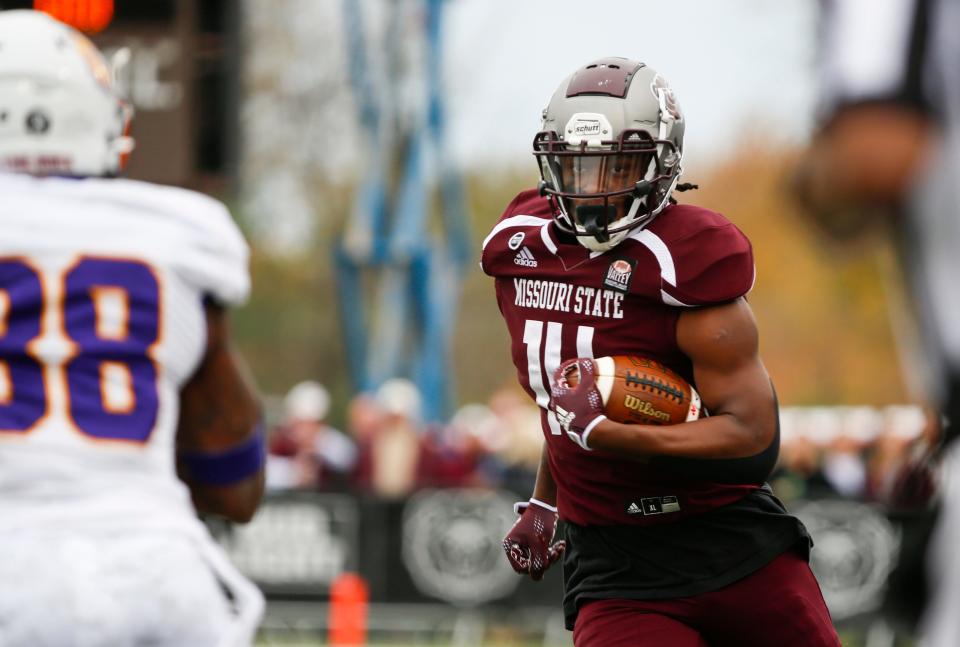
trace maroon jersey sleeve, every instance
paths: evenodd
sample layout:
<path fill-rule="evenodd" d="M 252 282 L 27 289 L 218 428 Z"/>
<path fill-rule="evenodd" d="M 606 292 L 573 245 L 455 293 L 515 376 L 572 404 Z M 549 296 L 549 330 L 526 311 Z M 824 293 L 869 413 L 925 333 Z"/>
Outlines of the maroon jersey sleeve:
<path fill-rule="evenodd" d="M 527 235 L 539 236 L 538 229 L 552 221 L 553 211 L 548 200 L 540 196 L 537 190 L 528 190 L 520 193 L 512 200 L 483 242 L 483 249 L 480 262 L 481 269 L 488 275 L 495 276 L 513 269 L 515 256 L 521 248 L 520 244 Z M 523 236 L 511 243 L 511 237 L 523 232 Z"/>
<path fill-rule="evenodd" d="M 744 295 L 752 288 L 755 276 L 754 260 L 750 241 L 735 225 L 716 212 L 690 205 L 676 205 L 650 225 L 650 232 L 661 239 L 673 264 L 672 282 L 669 274 L 663 277 L 662 288 L 666 296 L 676 301 L 675 305 L 700 306 L 726 302 Z"/>

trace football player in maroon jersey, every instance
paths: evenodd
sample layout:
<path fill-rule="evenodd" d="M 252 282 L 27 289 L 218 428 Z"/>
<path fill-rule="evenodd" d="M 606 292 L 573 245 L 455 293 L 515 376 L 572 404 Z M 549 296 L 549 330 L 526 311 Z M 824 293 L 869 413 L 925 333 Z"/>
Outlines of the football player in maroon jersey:
<path fill-rule="evenodd" d="M 537 580 L 551 564 L 563 557 L 565 618 L 577 646 L 796 645 L 806 647 L 840 644 L 818 586 L 807 562 L 812 541 L 800 521 L 789 515 L 764 482 L 777 459 L 779 444 L 777 404 L 773 387 L 758 354 L 758 332 L 745 296 L 755 280 L 751 245 L 742 232 L 719 213 L 672 200 L 682 171 L 684 118 L 669 84 L 648 65 L 627 59 L 607 58 L 587 64 L 562 82 L 546 109 L 533 151 L 541 169 L 540 187 L 517 195 L 484 241 L 481 266 L 495 281 L 497 301 L 511 336 L 511 351 L 521 385 L 540 406 L 545 445 L 531 500 L 516 505 L 520 517 L 503 542 L 512 568 Z M 694 383 L 710 416 L 672 426 L 624 425 L 605 419 L 592 392 L 589 358 L 627 354 L 654 358 Z M 556 375 L 571 361 L 577 362 L 585 378 L 576 389 L 556 388 Z M 564 519 L 565 541 L 552 541 L 558 518 Z M 562 423 L 553 411 L 567 411 Z"/>

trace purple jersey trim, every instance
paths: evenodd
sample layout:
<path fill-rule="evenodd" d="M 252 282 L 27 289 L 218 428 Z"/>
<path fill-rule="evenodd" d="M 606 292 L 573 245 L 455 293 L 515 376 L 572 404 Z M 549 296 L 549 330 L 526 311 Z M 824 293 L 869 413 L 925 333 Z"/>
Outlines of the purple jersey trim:
<path fill-rule="evenodd" d="M 227 450 L 219 452 L 201 452 L 179 451 L 178 456 L 190 480 L 203 485 L 225 486 L 233 484 L 255 474 L 263 467 L 265 460 L 265 436 L 263 423 L 259 423 L 251 437 L 239 444 Z"/>

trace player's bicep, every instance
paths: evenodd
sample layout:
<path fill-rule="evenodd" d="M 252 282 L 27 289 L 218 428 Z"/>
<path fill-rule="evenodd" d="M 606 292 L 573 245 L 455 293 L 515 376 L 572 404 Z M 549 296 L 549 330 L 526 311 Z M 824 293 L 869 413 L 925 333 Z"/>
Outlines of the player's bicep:
<path fill-rule="evenodd" d="M 260 408 L 256 391 L 241 358 L 231 344 L 226 311 L 217 306 L 208 304 L 206 311 L 208 334 L 207 351 L 197 370 L 181 390 L 181 407 L 177 437 L 177 445 L 181 477 L 189 486 L 199 509 L 242 521 L 251 517 L 262 494 L 263 484 L 262 451 L 262 430 L 258 431 Z"/>
<path fill-rule="evenodd" d="M 740 298 L 727 304 L 689 310 L 682 313 L 677 326 L 677 340 L 681 350 L 692 360 L 696 385 L 705 406 L 712 416 L 727 415 L 741 428 L 745 436 L 758 451 L 767 447 L 772 440 L 776 427 L 776 404 L 770 379 L 760 359 L 757 328 L 751 309 L 744 299 Z"/>
<path fill-rule="evenodd" d="M 194 374 L 181 390 L 181 408 L 177 440 L 179 448 L 202 451 L 216 451 L 229 448 L 248 435 L 259 418 L 260 408 L 257 395 L 248 371 L 230 339 L 227 312 L 222 308 L 213 304 L 206 306 L 207 330 L 207 347 L 204 357 Z"/>

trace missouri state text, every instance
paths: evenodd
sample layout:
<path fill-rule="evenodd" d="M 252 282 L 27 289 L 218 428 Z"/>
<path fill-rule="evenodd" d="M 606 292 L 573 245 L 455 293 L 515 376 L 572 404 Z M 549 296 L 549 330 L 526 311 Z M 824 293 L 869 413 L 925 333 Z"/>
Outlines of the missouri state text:
<path fill-rule="evenodd" d="M 518 278 L 514 278 L 515 294 L 515 306 L 587 315 L 597 317 L 619 319 L 623 319 L 623 294 L 616 291 L 585 286 L 571 285 L 554 281 Z"/>

